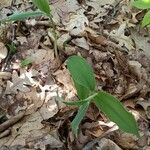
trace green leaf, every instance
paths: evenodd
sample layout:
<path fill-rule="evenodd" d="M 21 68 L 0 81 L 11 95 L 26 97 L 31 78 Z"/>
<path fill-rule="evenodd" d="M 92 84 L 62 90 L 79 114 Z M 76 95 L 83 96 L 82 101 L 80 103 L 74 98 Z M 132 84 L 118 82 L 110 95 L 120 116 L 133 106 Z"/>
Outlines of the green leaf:
<path fill-rule="evenodd" d="M 21 61 L 21 67 L 25 67 L 31 64 L 32 64 L 32 60 L 31 60 L 27 58 Z"/>
<path fill-rule="evenodd" d="M 10 54 L 12 55 L 16 53 L 17 52 L 15 43 L 11 42 L 11 44 L 7 44 L 7 45 L 9 49 Z"/>
<path fill-rule="evenodd" d="M 150 24 L 150 11 L 148 11 L 145 15 L 142 21 L 142 27 L 143 27 Z"/>
<path fill-rule="evenodd" d="M 97 94 L 98 93 L 94 93 L 94 94 L 83 100 L 72 101 L 70 102 L 63 101 L 63 103 L 67 104 L 65 105 L 70 105 L 70 106 L 74 105 L 79 106 L 83 105 L 83 104 L 88 102 L 92 100 Z"/>
<path fill-rule="evenodd" d="M 88 97 L 90 92 L 91 91 L 87 88 L 81 85 L 74 81 L 74 84 L 76 88 L 78 97 L 80 98 L 78 99 L 84 99 Z"/>
<path fill-rule="evenodd" d="M 23 20 L 24 20 L 30 17 L 35 17 L 43 15 L 43 12 L 39 11 L 33 11 L 35 12 L 32 11 L 30 12 L 16 12 L 8 17 L 1 20 L 0 22 L 16 21 Z"/>
<path fill-rule="evenodd" d="M 85 59 L 79 56 L 72 56 L 68 58 L 67 62 L 67 66 L 70 72 L 74 82 L 78 95 L 80 99 L 84 99 L 87 98 L 90 93 L 91 92 L 95 91 L 96 83 L 92 67 L 87 63 Z"/>
<path fill-rule="evenodd" d="M 79 107 L 78 113 L 77 114 L 71 124 L 72 129 L 75 135 L 77 136 L 79 125 L 85 115 L 87 110 L 90 103 L 91 102 L 86 102 L 88 103 L 85 103 Z"/>
<path fill-rule="evenodd" d="M 48 0 L 32 0 L 32 1 L 41 11 L 45 13 L 49 16 L 51 11 L 50 10 L 49 4 Z"/>
<path fill-rule="evenodd" d="M 109 94 L 105 92 L 101 91 L 101 93 L 100 91 L 96 97 L 95 95 L 94 102 L 99 109 L 100 110 L 108 116 L 110 120 L 114 122 L 118 125 L 120 129 L 126 132 L 134 134 L 138 136 L 139 136 L 137 124 L 132 114 L 130 113 L 125 109 L 120 101 L 118 101 L 118 99 Z"/>
<path fill-rule="evenodd" d="M 150 0 L 137 0 L 133 2 L 132 5 L 140 9 L 146 9 L 150 8 Z"/>

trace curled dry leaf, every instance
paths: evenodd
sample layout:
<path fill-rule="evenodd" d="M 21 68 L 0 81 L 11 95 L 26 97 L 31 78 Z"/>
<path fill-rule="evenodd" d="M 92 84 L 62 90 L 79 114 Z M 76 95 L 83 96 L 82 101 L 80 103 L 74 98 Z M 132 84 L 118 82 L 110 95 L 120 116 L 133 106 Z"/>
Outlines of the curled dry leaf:
<path fill-rule="evenodd" d="M 97 34 L 99 33 L 97 33 L 93 30 L 92 29 L 87 27 L 85 30 L 87 34 L 87 36 L 91 41 L 92 42 L 95 44 L 106 45 L 107 44 L 107 40 L 104 36 L 100 35 Z"/>
<path fill-rule="evenodd" d="M 7 49 L 3 43 L 1 41 L 0 44 L 0 64 L 1 62 L 1 61 L 7 57 L 8 50 Z"/>

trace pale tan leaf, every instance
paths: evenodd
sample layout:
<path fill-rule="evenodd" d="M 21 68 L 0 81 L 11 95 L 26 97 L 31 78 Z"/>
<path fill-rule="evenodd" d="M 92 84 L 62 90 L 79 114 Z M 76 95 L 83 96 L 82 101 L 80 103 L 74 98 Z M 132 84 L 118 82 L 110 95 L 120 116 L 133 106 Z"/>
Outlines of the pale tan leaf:
<path fill-rule="evenodd" d="M 0 64 L 3 58 L 4 60 L 7 56 L 8 51 L 4 44 L 1 42 L 0 43 Z"/>
<path fill-rule="evenodd" d="M 89 48 L 89 43 L 87 41 L 84 37 L 80 38 L 77 38 L 71 41 L 77 46 L 83 48 L 86 50 L 89 50 L 90 46 Z"/>

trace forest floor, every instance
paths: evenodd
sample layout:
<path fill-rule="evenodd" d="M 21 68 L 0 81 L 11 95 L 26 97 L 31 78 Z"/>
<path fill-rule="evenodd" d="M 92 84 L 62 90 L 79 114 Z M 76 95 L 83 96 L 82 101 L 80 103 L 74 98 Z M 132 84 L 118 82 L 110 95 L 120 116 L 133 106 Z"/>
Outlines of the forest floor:
<path fill-rule="evenodd" d="M 52 29 L 51 25 L 46 17 L 40 17 L 32 18 L 21 21 L 11 22 L 0 25 L 0 96 L 0 150 L 107 150 L 150 150 L 150 27 L 141 28 L 141 21 L 146 11 L 133 8 L 129 0 L 51 0 L 50 5 L 53 18 L 56 25 L 58 57 L 55 57 L 53 42 L 54 44 Z M 123 132 L 101 112 L 100 113 L 94 105 L 90 106 L 83 120 L 80 125 L 78 137 L 76 138 L 73 134 L 70 125 L 77 112 L 77 108 L 73 107 L 68 107 L 60 101 L 60 97 L 65 100 L 70 100 L 77 99 L 70 75 L 66 67 L 66 59 L 72 55 L 82 55 L 92 65 L 97 82 L 97 88 L 102 89 L 117 97 L 130 112 L 134 115 L 139 127 L 140 139 L 134 136 Z M 37 9 L 29 0 L 2 0 L 0 3 L 0 19 L 7 17 L 17 11 L 29 11 Z"/>

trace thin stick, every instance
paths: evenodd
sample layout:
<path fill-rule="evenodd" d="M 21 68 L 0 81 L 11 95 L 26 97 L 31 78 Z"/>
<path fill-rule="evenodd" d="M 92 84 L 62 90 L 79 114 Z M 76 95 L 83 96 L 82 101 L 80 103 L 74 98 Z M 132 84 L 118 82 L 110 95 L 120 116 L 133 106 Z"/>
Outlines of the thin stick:
<path fill-rule="evenodd" d="M 6 121 L 0 125 L 0 132 L 2 132 L 7 129 L 11 126 L 15 124 L 17 122 L 24 117 L 25 113 L 25 111 L 23 111 L 21 112 L 15 116 Z"/>
<path fill-rule="evenodd" d="M 51 15 L 50 14 L 49 18 L 51 22 L 53 30 L 54 36 L 54 51 L 56 58 L 60 57 L 58 55 L 57 42 L 57 37 L 56 30 L 56 26 L 53 20 Z"/>

